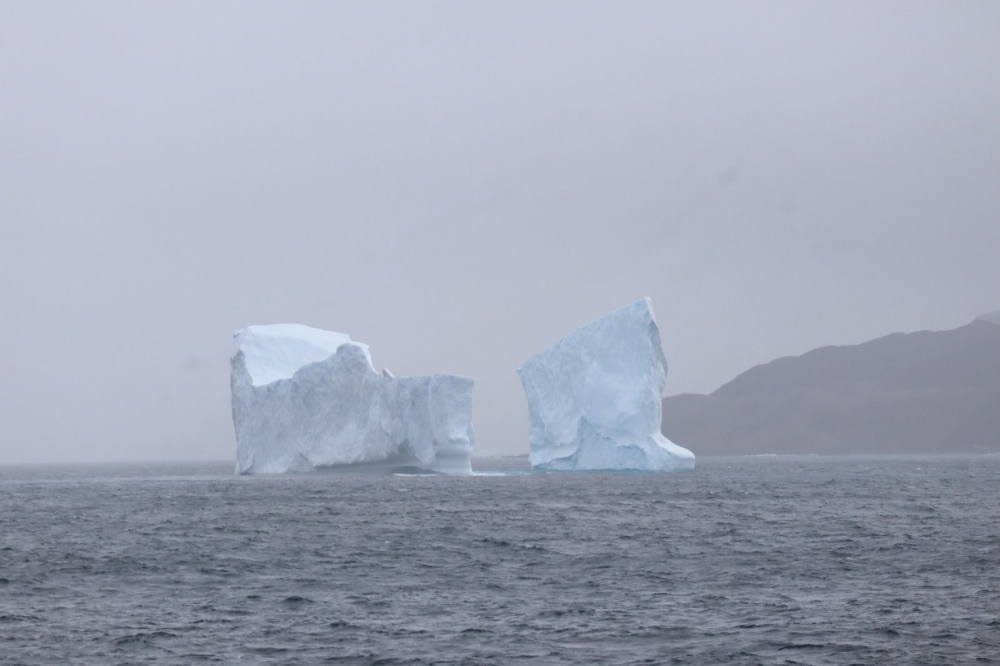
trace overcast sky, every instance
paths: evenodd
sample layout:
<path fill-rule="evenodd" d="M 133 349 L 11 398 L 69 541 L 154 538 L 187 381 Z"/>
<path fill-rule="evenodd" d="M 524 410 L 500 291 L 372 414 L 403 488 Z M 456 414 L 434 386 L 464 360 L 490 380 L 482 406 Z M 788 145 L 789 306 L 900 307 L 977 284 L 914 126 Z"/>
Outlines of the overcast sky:
<path fill-rule="evenodd" d="M 583 323 L 643 296 L 652 296 L 670 366 L 666 393 L 709 392 L 755 364 L 829 344 L 855 343 L 895 331 L 954 328 L 1000 305 L 1000 2 L 815 3 L 517 2 L 392 3 L 16 2 L 0 1 L 0 462 L 230 458 L 236 454 L 228 390 L 232 331 L 252 323 L 296 322 L 343 332 L 370 344 L 375 364 L 399 375 L 447 372 L 475 377 L 477 454 L 527 453 L 526 404 L 515 370 L 523 360 Z"/>

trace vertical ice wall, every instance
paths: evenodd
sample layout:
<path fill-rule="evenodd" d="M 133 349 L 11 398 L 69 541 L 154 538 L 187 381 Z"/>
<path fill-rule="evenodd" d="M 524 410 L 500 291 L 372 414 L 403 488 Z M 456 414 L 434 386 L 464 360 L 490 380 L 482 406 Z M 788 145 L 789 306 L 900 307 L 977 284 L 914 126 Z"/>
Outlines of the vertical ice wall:
<path fill-rule="evenodd" d="M 642 470 L 661 471 L 693 469 L 695 458 L 690 451 L 671 442 L 661 434 L 662 393 L 668 369 L 650 299 L 645 298 L 604 316 L 574 331 L 550 347 L 527 360 L 518 371 L 528 400 L 530 459 L 532 468 L 558 470 Z"/>
<path fill-rule="evenodd" d="M 237 474 L 273 473 L 353 466 L 377 468 L 415 467 L 455 474 L 470 474 L 474 434 L 472 423 L 472 379 L 451 375 L 398 378 L 374 371 L 367 345 L 351 341 L 349 336 L 290 323 L 265 326 L 251 326 L 234 334 L 234 348 L 231 363 L 232 412 L 237 441 Z"/>

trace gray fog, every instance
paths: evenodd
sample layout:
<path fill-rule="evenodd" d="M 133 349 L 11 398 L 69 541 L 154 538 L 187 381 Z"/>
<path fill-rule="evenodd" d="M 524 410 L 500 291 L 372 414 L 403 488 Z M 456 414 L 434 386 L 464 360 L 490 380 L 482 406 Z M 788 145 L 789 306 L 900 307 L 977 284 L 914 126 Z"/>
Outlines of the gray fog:
<path fill-rule="evenodd" d="M 526 402 L 514 368 L 575 327 L 643 296 L 652 296 L 670 365 L 666 394 L 711 391 L 755 364 L 829 344 L 855 344 L 893 331 L 954 328 L 1000 306 L 1000 3 L 868 3 L 460 2 L 448 3 L 65 3 L 5 1 L 0 13 L 0 462 L 231 459 L 236 454 L 229 399 L 231 332 L 252 323 L 296 322 L 342 332 L 370 344 L 375 364 L 399 374 L 455 373 L 475 377 L 477 454 L 527 453 Z"/>

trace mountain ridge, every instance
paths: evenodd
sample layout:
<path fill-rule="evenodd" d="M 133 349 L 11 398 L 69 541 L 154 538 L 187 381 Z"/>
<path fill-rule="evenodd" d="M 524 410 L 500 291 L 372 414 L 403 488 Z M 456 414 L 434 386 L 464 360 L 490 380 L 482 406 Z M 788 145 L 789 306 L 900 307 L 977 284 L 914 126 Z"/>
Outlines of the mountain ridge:
<path fill-rule="evenodd" d="M 977 317 L 977 321 L 984 321 L 995 324 L 1000 326 L 1000 310 L 995 312 L 989 313 Z"/>
<path fill-rule="evenodd" d="M 663 400 L 663 433 L 673 441 L 703 455 L 778 453 L 967 453 L 1000 451 L 1000 324 L 981 318 L 953 330 L 894 333 L 855 345 L 819 347 L 799 356 L 784 357 L 751 368 L 710 394 L 681 394 Z"/>

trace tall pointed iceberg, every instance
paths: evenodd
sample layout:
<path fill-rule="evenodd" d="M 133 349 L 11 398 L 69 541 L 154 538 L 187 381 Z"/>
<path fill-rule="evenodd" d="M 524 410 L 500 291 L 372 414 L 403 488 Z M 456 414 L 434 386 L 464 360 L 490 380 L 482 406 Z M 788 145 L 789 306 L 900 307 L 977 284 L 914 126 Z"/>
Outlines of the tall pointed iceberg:
<path fill-rule="evenodd" d="M 235 333 L 231 365 L 232 412 L 237 441 L 237 474 L 276 473 L 341 467 L 386 469 L 412 467 L 453 474 L 471 474 L 471 455 L 474 443 L 472 420 L 473 379 L 445 374 L 402 378 L 375 371 L 367 345 L 353 341 L 347 335 L 293 324 L 250 326 Z"/>
<path fill-rule="evenodd" d="M 695 460 L 693 453 L 669 441 L 661 432 L 662 396 L 667 367 L 650 299 L 645 298 L 604 316 L 574 331 L 550 347 L 527 360 L 518 370 L 527 398 L 529 413 L 530 462 L 533 469 L 554 470 L 630 470 L 669 471 L 693 469 Z"/>

